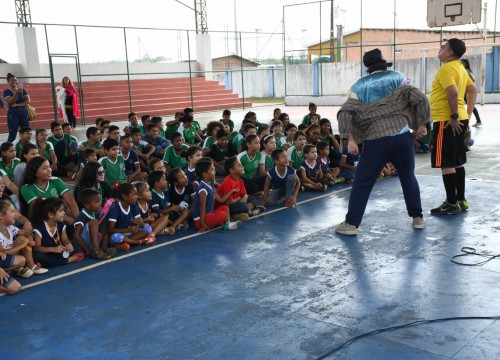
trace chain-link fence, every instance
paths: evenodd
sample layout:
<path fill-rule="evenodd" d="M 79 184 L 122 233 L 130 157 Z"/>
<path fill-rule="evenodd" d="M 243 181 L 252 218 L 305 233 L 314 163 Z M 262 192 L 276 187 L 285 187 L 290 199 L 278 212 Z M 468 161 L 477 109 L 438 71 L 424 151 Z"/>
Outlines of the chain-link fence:
<path fill-rule="evenodd" d="M 35 24 L 31 27 L 18 27 L 16 23 L 0 22 L 3 44 L 0 56 L 6 63 L 0 63 L 0 74 L 14 73 L 24 83 L 37 110 L 37 120 L 46 123 L 57 118 L 55 88 L 64 76 L 69 76 L 80 90 L 81 122 L 92 121 L 98 117 L 122 121 L 131 110 L 138 114 L 171 115 L 185 107 L 193 107 L 197 112 L 230 108 L 246 108 L 257 98 L 273 98 L 279 102 L 282 97 L 343 96 L 354 81 L 365 73 L 361 58 L 365 51 L 378 47 L 395 69 L 402 72 L 422 91 L 430 92 L 432 80 L 439 66 L 437 51 L 445 38 L 458 37 L 465 40 L 468 50 L 465 56 L 470 60 L 479 89 L 484 74 L 485 93 L 499 93 L 499 35 L 496 31 L 497 4 L 489 8 L 487 19 L 489 31 L 483 40 L 481 25 L 430 29 L 426 27 L 426 2 L 421 0 L 410 3 L 400 0 L 381 0 L 374 2 L 359 0 L 324 0 L 285 6 L 273 32 L 267 34 L 259 29 L 249 32 L 220 31 L 197 35 L 190 30 L 43 24 Z M 483 60 L 483 46 L 487 52 Z"/>
<path fill-rule="evenodd" d="M 124 120 L 131 111 L 141 115 L 145 114 L 169 116 L 189 106 L 197 111 L 220 110 L 226 108 L 244 108 L 251 105 L 246 97 L 275 97 L 273 86 L 256 79 L 269 76 L 272 66 L 262 66 L 262 61 L 273 64 L 271 60 L 277 57 L 280 63 L 283 52 L 281 33 L 247 32 L 236 33 L 227 31 L 198 34 L 189 30 L 42 24 L 34 24 L 30 27 L 18 27 L 16 23 L 0 22 L 0 30 L 3 35 L 3 48 L 0 57 L 6 63 L 0 63 L 1 84 L 6 84 L 5 75 L 13 73 L 29 92 L 33 104 L 37 110 L 37 120 L 44 124 L 57 118 L 57 103 L 55 90 L 64 76 L 70 77 L 80 90 L 81 123 L 101 117 L 111 120 Z"/>
<path fill-rule="evenodd" d="M 375 2 L 359 0 L 325 0 L 283 6 L 284 31 L 284 55 L 286 71 L 286 85 L 284 91 L 287 97 L 344 95 L 355 80 L 366 73 L 361 60 L 365 52 L 378 47 L 387 61 L 393 63 L 393 69 L 403 72 L 415 85 L 425 92 L 430 92 L 433 77 L 440 65 L 437 55 L 440 46 L 446 38 L 456 37 L 465 41 L 468 49 L 464 57 L 470 60 L 472 69 L 476 75 L 476 84 L 481 90 L 482 56 L 482 47 L 485 47 L 485 93 L 499 93 L 499 51 L 500 33 L 496 33 L 497 1 L 493 2 L 488 9 L 486 19 L 488 31 L 483 39 L 484 12 L 482 15 L 482 22 L 476 25 L 452 26 L 437 28 L 428 28 L 426 20 L 427 10 L 427 1 L 380 0 Z"/>

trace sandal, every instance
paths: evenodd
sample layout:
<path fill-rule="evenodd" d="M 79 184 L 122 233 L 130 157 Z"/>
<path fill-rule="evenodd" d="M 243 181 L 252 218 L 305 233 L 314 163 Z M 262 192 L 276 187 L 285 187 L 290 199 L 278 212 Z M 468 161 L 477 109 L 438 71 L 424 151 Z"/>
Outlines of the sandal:
<path fill-rule="evenodd" d="M 165 228 L 165 229 L 161 231 L 159 235 L 166 235 L 173 236 L 175 233 L 175 229 L 171 227 L 169 227 Z"/>
<path fill-rule="evenodd" d="M 92 257 L 99 260 L 107 260 L 111 259 L 112 256 L 109 254 L 101 250 L 96 250 L 98 251 L 92 252 Z"/>
<path fill-rule="evenodd" d="M 156 238 L 154 234 L 151 234 L 147 236 L 145 240 L 146 240 L 146 244 L 149 245 L 155 242 L 156 240 Z"/>
<path fill-rule="evenodd" d="M 48 272 L 48 269 L 42 267 L 40 263 L 36 263 L 32 269 L 31 269 L 33 273 L 39 275 L 44 274 Z"/>
<path fill-rule="evenodd" d="M 104 249 L 101 249 L 112 257 L 116 254 L 116 248 L 112 247 Z"/>
<path fill-rule="evenodd" d="M 18 269 L 17 275 L 26 279 L 31 277 L 34 274 L 32 270 L 28 268 L 24 267 Z"/>

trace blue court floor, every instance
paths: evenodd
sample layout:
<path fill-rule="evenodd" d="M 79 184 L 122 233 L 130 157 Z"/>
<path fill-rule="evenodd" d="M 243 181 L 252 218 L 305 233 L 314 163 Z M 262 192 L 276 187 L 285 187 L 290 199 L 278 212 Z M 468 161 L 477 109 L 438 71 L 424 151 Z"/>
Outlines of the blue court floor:
<path fill-rule="evenodd" d="M 500 315 L 500 261 L 496 259 L 479 268 L 454 265 L 450 260 L 464 246 L 474 247 L 479 252 L 500 253 L 498 203 L 490 200 L 500 189 L 500 183 L 491 181 L 468 181 L 467 188 L 471 211 L 454 216 L 427 217 L 427 228 L 422 231 L 414 231 L 406 214 L 398 177 L 377 181 L 358 237 L 337 236 L 333 226 L 343 219 L 349 194 L 349 186 L 341 186 L 326 194 L 309 194 L 309 199 L 294 208 L 272 211 L 249 221 L 238 231 L 217 230 L 201 235 L 186 233 L 131 252 L 108 262 L 87 261 L 52 270 L 45 276 L 34 277 L 19 295 L 0 298 L 3 310 L 1 348 L 3 359 L 153 359 L 316 359 L 353 337 L 378 329 L 425 319 L 452 317 Z M 333 359 L 493 359 L 500 357 L 500 322 L 492 320 L 460 320 L 421 325 L 385 332 L 360 339 L 326 357 Z M 419 176 L 424 209 L 428 210 L 441 201 L 440 177 Z"/>
<path fill-rule="evenodd" d="M 332 353 L 338 347 L 350 339 L 376 330 L 426 320 L 454 317 L 491 317 L 500 315 L 500 258 L 481 266 L 469 267 L 454 264 L 449 260 L 466 245 L 481 253 L 500 254 L 500 140 L 499 104 L 479 107 L 484 124 L 482 128 L 472 128 L 472 135 L 476 142 L 468 155 L 466 193 L 471 209 L 455 216 L 433 217 L 427 211 L 444 201 L 444 191 L 439 171 L 430 168 L 428 154 L 416 154 L 416 167 L 427 224 L 423 231 L 414 231 L 406 213 L 398 178 L 384 179 L 376 183 L 357 237 L 338 236 L 333 227 L 344 218 L 350 191 L 347 185 L 331 188 L 328 193 L 304 193 L 297 208 L 275 209 L 249 221 L 238 231 L 215 230 L 202 235 L 189 230 L 169 238 L 161 238 L 154 246 L 135 249 L 104 263 L 88 259 L 82 263 L 51 269 L 48 274 L 20 280 L 24 289 L 17 295 L 0 297 L 2 310 L 0 348 L 1 359 L 311 359 L 438 359 L 500 359 L 500 322 L 496 320 L 455 320 L 416 325 L 382 332 L 363 337 Z M 262 119 L 272 113 L 273 106 L 256 110 Z M 283 110 L 297 118 L 304 109 L 287 107 Z M 334 119 L 337 108 L 322 107 L 322 112 Z M 476 262 L 484 258 L 462 258 L 463 261 Z"/>

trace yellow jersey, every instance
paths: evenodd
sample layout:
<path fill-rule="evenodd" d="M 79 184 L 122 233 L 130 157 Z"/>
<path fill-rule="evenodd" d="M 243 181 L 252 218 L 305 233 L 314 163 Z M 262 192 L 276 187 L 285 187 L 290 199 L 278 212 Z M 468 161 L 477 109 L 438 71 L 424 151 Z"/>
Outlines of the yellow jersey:
<path fill-rule="evenodd" d="M 459 120 L 467 120 L 468 116 L 465 105 L 464 96 L 465 98 L 466 87 L 473 84 L 473 82 L 459 59 L 444 63 L 439 69 L 432 84 L 432 89 L 430 95 L 430 103 L 432 122 L 444 121 L 448 121 L 451 115 L 451 111 L 449 105 L 446 90 L 449 86 L 456 85 L 458 92 L 458 110 Z"/>

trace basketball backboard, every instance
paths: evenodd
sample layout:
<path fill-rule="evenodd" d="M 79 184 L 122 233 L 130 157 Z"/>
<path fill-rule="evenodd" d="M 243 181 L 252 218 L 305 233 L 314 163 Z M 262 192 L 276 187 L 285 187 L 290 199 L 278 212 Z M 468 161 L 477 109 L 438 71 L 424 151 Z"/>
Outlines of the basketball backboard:
<path fill-rule="evenodd" d="M 481 10 L 482 0 L 427 0 L 427 22 L 429 27 L 438 27 L 445 26 L 462 25 L 474 23 L 479 23 L 481 20 Z"/>

